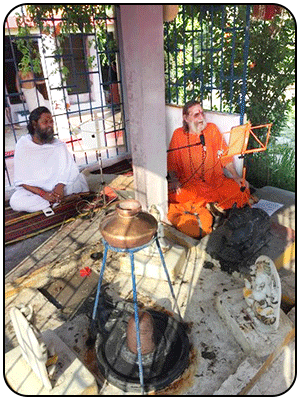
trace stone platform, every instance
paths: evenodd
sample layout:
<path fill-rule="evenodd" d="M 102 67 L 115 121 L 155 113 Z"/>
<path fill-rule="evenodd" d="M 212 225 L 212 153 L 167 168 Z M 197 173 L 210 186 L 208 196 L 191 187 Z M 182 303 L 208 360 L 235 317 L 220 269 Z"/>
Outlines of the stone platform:
<path fill-rule="evenodd" d="M 233 290 L 227 291 L 216 298 L 216 306 L 220 315 L 232 333 L 236 340 L 247 354 L 254 354 L 259 358 L 265 357 L 272 353 L 275 349 L 284 339 L 289 332 L 293 329 L 293 325 L 291 321 L 284 312 L 280 309 L 280 320 L 279 327 L 277 331 L 266 333 L 263 329 L 263 323 L 258 324 L 262 326 L 261 331 L 260 328 L 252 318 L 247 311 L 247 305 L 244 299 L 242 289 L 235 289 Z"/>
<path fill-rule="evenodd" d="M 156 248 L 155 242 L 152 246 L 134 254 L 134 266 L 136 275 L 151 278 L 167 280 L 166 274 L 164 270 L 160 256 Z M 187 249 L 173 242 L 167 241 L 170 247 L 164 251 L 164 248 L 162 248 L 164 258 L 171 281 L 175 281 L 182 269 L 186 261 Z M 130 257 L 125 253 L 120 258 L 120 272 L 130 273 L 131 269 Z"/>
<path fill-rule="evenodd" d="M 19 394 L 27 396 L 34 396 L 38 395 L 43 396 L 61 396 L 84 395 L 94 395 L 98 394 L 98 390 L 97 383 L 94 377 L 91 373 L 62 340 L 52 330 L 48 330 L 43 333 L 43 339 L 48 348 L 53 346 L 58 357 L 56 369 L 52 382 L 52 389 L 46 389 L 43 385 L 41 381 L 33 371 L 30 366 L 25 360 L 22 355 L 20 346 L 16 347 L 5 355 L 6 373 L 6 378 L 7 382 L 12 389 Z"/>
<path fill-rule="evenodd" d="M 227 324 L 221 319 L 216 304 L 217 298 L 234 290 L 242 290 L 244 283 L 241 276 L 228 274 L 209 258 L 205 251 L 209 235 L 199 242 L 188 237 L 168 226 L 165 233 L 166 237 L 185 249 L 186 255 L 184 263 L 177 271 L 173 287 L 181 314 L 190 327 L 190 338 L 193 345 L 190 367 L 179 381 L 167 388 L 161 395 L 175 395 L 210 396 L 215 394 L 236 395 L 247 387 L 247 394 L 264 395 L 279 395 L 293 385 L 295 366 L 293 360 L 295 352 L 293 341 L 275 356 L 268 370 L 263 369 L 267 356 L 258 358 L 255 351 L 249 353 L 243 349 Z M 85 290 L 89 286 L 96 286 L 102 262 L 102 258 L 93 260 L 90 255 L 104 251 L 98 226 L 102 216 L 96 213 L 92 219 L 78 220 L 65 226 L 6 276 L 5 297 L 5 311 L 6 375 L 11 367 L 7 358 L 12 358 L 10 351 L 17 345 L 9 317 L 9 311 L 12 306 L 32 304 L 38 329 L 42 332 L 52 329 L 93 375 L 98 384 L 98 395 L 125 395 L 122 391 L 105 382 L 99 373 L 93 352 L 86 348 L 86 342 L 94 298 L 94 292 Z M 152 307 L 172 313 L 176 319 L 176 310 L 166 280 L 138 274 L 137 279 L 138 302 L 144 307 Z M 104 278 L 108 294 L 117 299 L 132 301 L 132 286 L 131 277 L 128 271 L 121 270 L 120 256 L 109 252 Z M 295 289 L 295 270 L 290 256 L 288 263 L 280 263 L 279 274 L 287 282 L 285 296 L 290 300 L 292 309 Z M 281 211 L 285 214 L 287 227 L 293 229 L 293 202 L 290 198 L 290 204 Z M 88 266 L 92 271 L 91 275 L 81 279 L 80 270 Z M 250 389 L 248 385 L 259 372 L 260 378 Z M 60 289 L 59 305 L 52 300 Z M 270 200 L 283 202 L 282 198 L 272 198 L 272 190 L 270 189 Z M 232 381 L 237 384 L 234 391 Z M 51 296 L 45 296 L 45 289 Z M 85 306 L 80 308 L 84 299 Z M 273 259 L 272 254 L 267 254 Z"/>

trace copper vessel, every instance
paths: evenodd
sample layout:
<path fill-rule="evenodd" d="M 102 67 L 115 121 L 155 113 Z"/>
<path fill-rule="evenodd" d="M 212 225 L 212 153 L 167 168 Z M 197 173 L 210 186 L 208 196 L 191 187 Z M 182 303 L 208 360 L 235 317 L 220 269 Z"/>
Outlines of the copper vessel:
<path fill-rule="evenodd" d="M 120 202 L 116 207 L 116 211 L 112 214 L 104 218 L 100 224 L 100 230 L 103 237 L 110 246 L 125 249 L 129 249 L 141 246 L 149 242 L 153 238 L 156 233 L 158 228 L 158 224 L 155 218 L 151 214 L 142 211 L 141 205 L 137 200 L 129 199 Z"/>

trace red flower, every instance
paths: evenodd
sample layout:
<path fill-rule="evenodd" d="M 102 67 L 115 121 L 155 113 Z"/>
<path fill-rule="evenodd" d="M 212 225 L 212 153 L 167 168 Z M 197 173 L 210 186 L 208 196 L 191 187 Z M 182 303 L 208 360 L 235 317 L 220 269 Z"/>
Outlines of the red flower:
<path fill-rule="evenodd" d="M 90 275 L 92 271 L 91 270 L 89 267 L 86 267 L 80 270 L 80 275 L 81 277 L 88 276 Z"/>

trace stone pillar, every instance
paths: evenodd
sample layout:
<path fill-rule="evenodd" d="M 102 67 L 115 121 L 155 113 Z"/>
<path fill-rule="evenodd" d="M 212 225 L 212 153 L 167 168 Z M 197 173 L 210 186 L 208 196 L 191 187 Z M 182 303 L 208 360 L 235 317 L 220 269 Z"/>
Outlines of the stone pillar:
<path fill-rule="evenodd" d="M 167 205 L 167 156 L 165 104 L 164 54 L 163 49 L 163 5 L 124 5 L 120 4 L 118 32 L 122 75 L 124 90 L 124 99 L 127 122 L 126 126 L 129 134 L 131 151 L 132 155 L 136 194 L 136 198 L 142 205 L 143 209 L 148 209 L 153 203 L 163 211 L 162 219 L 166 219 Z"/>

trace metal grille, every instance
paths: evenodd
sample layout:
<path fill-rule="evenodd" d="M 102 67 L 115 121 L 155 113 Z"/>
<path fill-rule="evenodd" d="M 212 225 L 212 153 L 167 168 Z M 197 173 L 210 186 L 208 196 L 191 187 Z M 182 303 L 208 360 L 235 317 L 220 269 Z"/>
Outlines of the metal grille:
<path fill-rule="evenodd" d="M 245 111 L 245 104 L 250 18 L 250 5 L 182 5 L 175 20 L 165 24 L 166 87 L 166 97 L 168 103 L 182 105 L 189 100 L 196 99 L 202 102 L 205 109 L 227 112 L 237 112 L 241 114 L 241 122 Z"/>
<path fill-rule="evenodd" d="M 53 8 L 39 23 L 33 23 L 28 19 L 26 6 L 21 6 L 10 14 L 5 21 L 5 137 L 5 159 L 6 185 L 12 185 L 13 158 L 15 143 L 21 135 L 26 134 L 29 114 L 36 106 L 44 105 L 50 109 L 54 118 L 55 131 L 59 138 L 67 143 L 69 150 L 73 152 L 75 161 L 81 166 L 97 163 L 98 159 L 111 159 L 128 153 L 122 89 L 122 84 L 114 6 L 106 5 L 97 6 L 87 5 L 81 13 L 90 12 L 88 28 L 68 19 L 64 14 Z"/>

